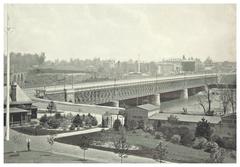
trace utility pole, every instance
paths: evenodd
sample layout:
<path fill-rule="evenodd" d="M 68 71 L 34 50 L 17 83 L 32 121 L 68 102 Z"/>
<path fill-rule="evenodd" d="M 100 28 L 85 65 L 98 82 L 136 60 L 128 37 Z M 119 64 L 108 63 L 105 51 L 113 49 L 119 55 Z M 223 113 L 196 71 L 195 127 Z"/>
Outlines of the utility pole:
<path fill-rule="evenodd" d="M 9 36 L 9 32 L 11 29 L 11 27 L 9 27 L 9 20 L 8 9 L 8 5 L 7 7 L 7 30 L 6 32 L 7 34 L 6 38 L 7 42 L 6 40 L 7 47 L 6 45 L 7 59 L 7 95 L 6 99 L 7 97 L 6 104 L 6 140 L 9 141 L 10 131 L 10 57 L 8 48 L 9 44 L 9 39 L 8 41 Z"/>

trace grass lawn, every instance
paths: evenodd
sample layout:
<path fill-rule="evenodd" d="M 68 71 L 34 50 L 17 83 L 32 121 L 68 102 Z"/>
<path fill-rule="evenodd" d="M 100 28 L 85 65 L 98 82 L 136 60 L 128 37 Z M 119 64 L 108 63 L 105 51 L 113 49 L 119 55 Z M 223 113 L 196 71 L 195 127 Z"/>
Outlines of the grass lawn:
<path fill-rule="evenodd" d="M 74 163 L 79 163 L 79 162 L 83 163 L 87 163 L 92 162 L 88 160 L 84 161 L 83 159 L 71 157 L 69 156 L 55 154 L 47 152 L 35 151 L 29 151 L 31 152 L 25 151 L 20 151 L 22 152 L 14 153 L 4 153 L 4 163 Z"/>
<path fill-rule="evenodd" d="M 202 150 L 197 150 L 190 147 L 185 146 L 177 144 L 175 144 L 162 140 L 156 139 L 151 135 L 142 131 L 136 132 L 138 133 L 127 132 L 127 140 L 130 145 L 140 146 L 141 150 L 131 151 L 129 149 L 128 153 L 131 154 L 145 157 L 152 158 L 153 156 L 153 150 L 161 140 L 164 144 L 166 144 L 168 148 L 168 154 L 166 160 L 174 162 L 195 163 L 204 163 L 209 157 L 209 153 L 207 153 Z M 99 132 L 87 134 L 86 135 L 90 138 L 95 141 L 99 141 L 103 142 L 110 141 L 115 137 L 118 136 L 118 133 L 114 131 L 106 131 L 104 132 Z M 76 135 L 78 136 L 74 136 L 62 138 L 59 138 L 55 141 L 68 144 L 77 145 L 80 135 Z M 227 156 L 226 155 L 225 162 L 231 163 L 235 163 L 237 161 Z M 97 146 L 92 146 L 90 147 L 109 151 L 113 151 L 113 149 L 109 148 L 105 148 Z"/>

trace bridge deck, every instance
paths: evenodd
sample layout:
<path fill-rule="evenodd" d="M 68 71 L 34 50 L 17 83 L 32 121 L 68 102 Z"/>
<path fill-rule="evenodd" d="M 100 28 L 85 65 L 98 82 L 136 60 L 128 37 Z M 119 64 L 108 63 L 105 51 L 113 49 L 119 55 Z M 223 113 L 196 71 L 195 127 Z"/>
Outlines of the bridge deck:
<path fill-rule="evenodd" d="M 69 89 L 67 90 L 73 89 L 77 89 L 75 90 L 82 89 L 87 89 L 96 87 L 97 88 L 102 87 L 102 88 L 106 87 L 121 86 L 128 85 L 132 85 L 141 83 L 145 83 L 162 82 L 174 80 L 178 80 L 194 78 L 205 77 L 212 77 L 217 75 L 215 74 L 200 74 L 196 75 L 179 76 L 163 77 L 156 77 L 136 79 L 118 80 L 114 81 L 114 80 L 109 81 L 93 82 L 82 83 L 78 84 L 70 85 L 65 85 L 65 89 Z M 47 92 L 52 91 L 59 91 L 64 89 L 64 86 L 62 85 L 58 85 L 56 86 L 49 86 L 45 88 Z"/>

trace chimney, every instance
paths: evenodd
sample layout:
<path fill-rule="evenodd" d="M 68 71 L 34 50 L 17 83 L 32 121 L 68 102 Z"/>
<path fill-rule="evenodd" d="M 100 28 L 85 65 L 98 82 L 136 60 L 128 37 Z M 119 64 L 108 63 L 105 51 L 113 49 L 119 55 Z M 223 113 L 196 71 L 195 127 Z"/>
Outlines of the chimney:
<path fill-rule="evenodd" d="M 16 101 L 17 100 L 16 96 L 17 92 L 16 94 L 17 84 L 15 82 L 11 84 L 11 89 L 10 93 L 11 91 L 10 96 L 12 101 Z"/>

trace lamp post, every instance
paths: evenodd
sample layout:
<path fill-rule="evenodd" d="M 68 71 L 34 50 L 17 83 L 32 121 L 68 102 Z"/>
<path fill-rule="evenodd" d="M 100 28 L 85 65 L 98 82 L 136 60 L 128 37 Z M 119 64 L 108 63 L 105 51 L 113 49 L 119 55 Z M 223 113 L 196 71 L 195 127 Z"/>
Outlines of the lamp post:
<path fill-rule="evenodd" d="M 9 20 L 8 9 L 8 5 L 7 7 L 7 21 L 6 38 L 6 44 L 7 60 L 7 89 L 6 110 L 6 136 L 5 136 L 7 141 L 9 141 L 10 131 L 10 62 L 9 47 L 8 49 L 9 45 L 9 39 L 8 41 L 9 36 L 9 32 L 11 29 L 11 27 L 9 25 Z"/>

